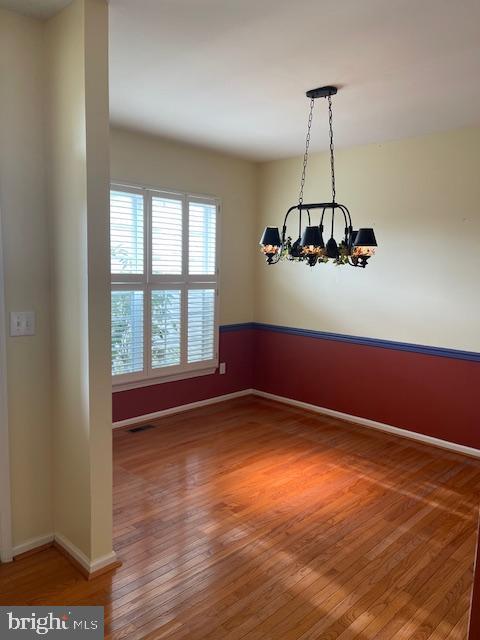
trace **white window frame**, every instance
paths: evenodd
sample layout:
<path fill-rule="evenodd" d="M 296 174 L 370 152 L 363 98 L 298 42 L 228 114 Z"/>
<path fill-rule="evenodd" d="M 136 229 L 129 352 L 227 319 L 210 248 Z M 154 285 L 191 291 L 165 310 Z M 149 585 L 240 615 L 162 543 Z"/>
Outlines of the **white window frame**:
<path fill-rule="evenodd" d="M 219 263 L 220 253 L 219 249 L 221 206 L 220 199 L 214 196 L 194 194 L 186 192 L 172 191 L 144 185 L 140 186 L 122 181 L 112 181 L 110 189 L 143 196 L 144 266 L 144 274 L 111 274 L 111 290 L 140 290 L 144 291 L 143 300 L 143 329 L 144 369 L 140 372 L 112 376 L 112 387 L 114 392 L 210 374 L 214 373 L 218 367 L 219 335 L 219 282 L 220 274 Z M 162 275 L 152 274 L 151 195 L 168 198 L 175 198 L 182 201 L 182 275 Z M 181 364 L 153 369 L 151 363 L 152 358 L 151 349 L 151 294 L 153 290 L 177 289 L 181 291 Z M 214 205 L 216 209 L 216 242 L 215 249 L 216 271 L 215 275 L 188 275 L 189 243 L 189 202 Z M 188 290 L 195 289 L 213 289 L 215 293 L 214 318 L 214 355 L 212 359 L 194 363 L 188 363 L 187 341 L 188 337 Z"/>

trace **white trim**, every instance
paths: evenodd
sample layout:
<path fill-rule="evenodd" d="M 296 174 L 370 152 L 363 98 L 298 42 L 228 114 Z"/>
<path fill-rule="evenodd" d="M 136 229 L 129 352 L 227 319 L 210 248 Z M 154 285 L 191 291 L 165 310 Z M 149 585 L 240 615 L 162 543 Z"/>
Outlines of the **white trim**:
<path fill-rule="evenodd" d="M 87 571 L 90 572 L 90 562 L 87 556 L 79 549 L 65 537 L 61 534 L 56 533 L 54 537 L 55 542 L 61 547 L 73 558 Z"/>
<path fill-rule="evenodd" d="M 7 366 L 6 341 L 7 330 L 5 296 L 5 284 L 1 211 L 0 209 L 0 562 L 9 562 L 13 559 L 12 538 L 10 462 L 8 413 Z"/>
<path fill-rule="evenodd" d="M 112 550 L 109 554 L 104 555 L 89 563 L 89 567 L 90 565 L 89 573 L 94 573 L 112 564 L 118 560 L 116 552 Z"/>
<path fill-rule="evenodd" d="M 88 573 L 92 573 L 101 569 L 115 561 L 117 557 L 114 551 L 95 560 L 90 561 L 87 556 L 65 537 L 59 533 L 55 534 L 51 533 L 43 536 L 32 538 L 18 545 L 13 548 L 13 557 L 17 556 L 48 544 L 55 542 L 60 546 L 82 566 Z"/>
<path fill-rule="evenodd" d="M 199 401 L 177 406 L 163 410 L 130 418 L 112 423 L 113 429 L 137 424 L 204 406 L 221 402 L 235 398 L 250 395 L 257 396 L 325 415 L 356 424 L 361 426 L 378 430 L 398 436 L 418 441 L 430 445 L 474 457 L 480 459 L 480 450 L 419 433 L 372 420 L 330 409 L 265 392 L 252 388 Z"/>
<path fill-rule="evenodd" d="M 480 450 L 426 435 L 378 422 L 368 419 L 311 404 L 253 389 L 252 394 L 261 397 L 329 416 L 366 427 L 371 428 L 438 447 L 460 453 L 480 459 Z"/>
<path fill-rule="evenodd" d="M 113 551 L 92 561 L 78 548 L 66 538 L 62 535 L 57 533 L 54 537 L 55 542 L 60 546 L 84 568 L 89 574 L 99 570 L 112 563 L 117 559 L 116 553 Z"/>
<path fill-rule="evenodd" d="M 22 543 L 13 547 L 13 555 L 14 557 L 32 550 L 45 545 L 50 544 L 54 541 L 54 534 L 53 533 L 29 539 Z"/>
<path fill-rule="evenodd" d="M 218 202 L 222 201 L 220 197 L 216 195 L 207 193 L 197 193 L 186 191 L 183 189 L 161 189 L 157 186 L 145 183 L 133 182 L 129 180 L 118 180 L 111 177 L 111 185 L 120 189 L 125 188 L 138 191 L 145 190 L 160 193 L 169 197 L 175 196 L 180 197 L 187 194 L 192 197 L 202 200 L 202 199 L 215 200 Z"/>
<path fill-rule="evenodd" d="M 112 383 L 112 393 L 115 393 L 128 390 L 170 382 L 179 381 L 202 376 L 214 374 L 218 368 L 218 365 L 206 369 L 196 370 L 164 376 L 157 378 L 143 378 L 136 381 Z"/>
<path fill-rule="evenodd" d="M 114 429 L 137 424 L 186 411 L 197 408 L 217 403 L 244 396 L 251 395 L 255 393 L 253 389 L 246 389 L 240 391 L 214 397 L 207 399 L 173 407 L 155 412 L 138 416 L 115 422 L 111 425 Z"/>

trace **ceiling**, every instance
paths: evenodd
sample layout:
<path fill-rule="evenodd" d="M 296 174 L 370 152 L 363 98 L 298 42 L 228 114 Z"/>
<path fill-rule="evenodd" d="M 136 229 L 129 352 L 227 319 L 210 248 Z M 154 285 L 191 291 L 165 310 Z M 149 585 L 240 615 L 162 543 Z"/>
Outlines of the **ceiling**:
<path fill-rule="evenodd" d="M 73 0 L 0 0 L 0 8 L 6 9 L 34 17 L 42 19 L 48 18 L 70 3 Z"/>
<path fill-rule="evenodd" d="M 263 159 L 300 154 L 303 148 L 308 106 L 305 90 L 327 84 L 342 86 L 334 101 L 335 140 L 342 146 L 391 140 L 480 123 L 480 2 L 476 0 L 220 0 L 110 0 L 111 14 L 111 118 L 115 124 L 210 146 L 252 158 Z M 319 100 L 312 136 L 312 150 L 327 147 L 326 100 Z"/>
<path fill-rule="evenodd" d="M 480 0 L 229 0 L 110 0 L 110 83 L 112 124 L 211 147 L 253 159 L 267 159 L 300 154 L 303 150 L 308 104 L 304 91 L 327 83 L 342 87 L 333 101 L 336 143 L 345 146 L 396 139 L 465 126 L 480 124 Z M 310 148 L 317 150 L 327 148 L 326 101 L 318 100 Z M 36 7 L 36 14 L 46 15 L 69 0 L 10 0 L 17 10 Z M 0 0 L 0 6 L 8 4 L 9 0 Z"/>

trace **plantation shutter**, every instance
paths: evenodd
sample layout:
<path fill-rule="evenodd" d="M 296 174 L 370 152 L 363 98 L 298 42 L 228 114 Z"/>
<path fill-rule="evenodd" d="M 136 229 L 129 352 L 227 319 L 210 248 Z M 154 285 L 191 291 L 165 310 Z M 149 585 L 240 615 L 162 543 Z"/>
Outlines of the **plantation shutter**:
<path fill-rule="evenodd" d="M 138 373 L 144 371 L 144 292 L 140 290 L 113 290 L 111 294 L 111 305 L 112 361 L 112 374 L 117 375 Z"/>
<path fill-rule="evenodd" d="M 142 194 L 118 191 L 112 190 L 110 196 L 110 227 L 111 249 L 111 274 L 144 274 L 144 200 Z"/>
<path fill-rule="evenodd" d="M 148 188 L 112 185 L 110 202 L 111 262 L 111 334 L 112 374 L 116 388 L 134 386 L 167 380 L 214 372 L 218 361 L 218 331 L 217 308 L 218 304 L 217 229 L 218 204 L 215 199 L 161 191 Z"/>
<path fill-rule="evenodd" d="M 182 246 L 183 242 L 182 233 L 182 200 L 157 196 L 153 196 L 151 208 L 152 250 L 152 275 L 182 275 Z"/>
<path fill-rule="evenodd" d="M 188 296 L 188 362 L 190 363 L 214 359 L 214 354 L 215 304 L 215 290 L 211 288 L 207 289 L 195 289 L 189 289 Z"/>
<path fill-rule="evenodd" d="M 190 278 L 194 282 L 188 292 L 188 314 L 187 362 L 193 363 L 211 360 L 215 359 L 215 332 L 216 286 L 201 286 L 202 279 L 207 281 L 216 277 L 217 266 L 216 259 L 217 206 L 213 203 L 191 198 L 188 203 L 189 254 L 188 259 L 188 270 Z"/>
<path fill-rule="evenodd" d="M 216 206 L 213 204 L 200 202 L 191 200 L 189 203 L 189 275 L 195 275 L 204 274 L 211 275 L 215 274 L 216 266 Z"/>
<path fill-rule="evenodd" d="M 152 333 L 152 368 L 158 368 L 168 366 L 179 365 L 181 360 L 181 291 L 174 289 L 167 289 L 165 290 L 153 290 L 151 299 Z"/>

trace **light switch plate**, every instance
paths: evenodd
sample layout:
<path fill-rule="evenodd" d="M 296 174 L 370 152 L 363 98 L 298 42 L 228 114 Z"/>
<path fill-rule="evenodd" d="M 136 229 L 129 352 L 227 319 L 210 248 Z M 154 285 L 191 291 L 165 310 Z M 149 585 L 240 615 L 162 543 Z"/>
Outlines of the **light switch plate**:
<path fill-rule="evenodd" d="M 219 374 L 223 374 L 222 375 L 226 373 L 226 364 L 225 362 L 221 362 L 219 366 Z"/>
<path fill-rule="evenodd" d="M 35 335 L 35 313 L 32 311 L 25 311 L 21 312 L 10 312 L 10 337 L 27 336 L 31 336 Z"/>

